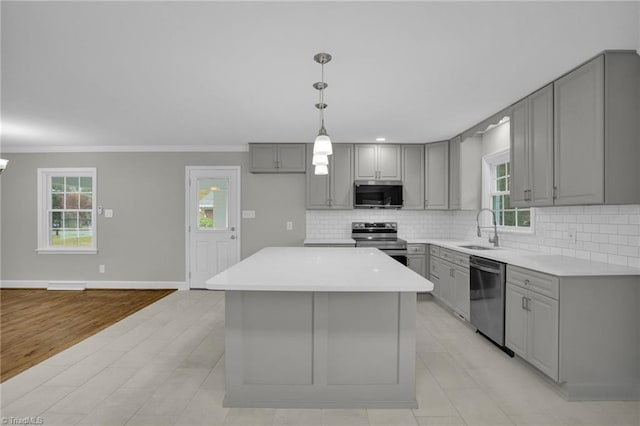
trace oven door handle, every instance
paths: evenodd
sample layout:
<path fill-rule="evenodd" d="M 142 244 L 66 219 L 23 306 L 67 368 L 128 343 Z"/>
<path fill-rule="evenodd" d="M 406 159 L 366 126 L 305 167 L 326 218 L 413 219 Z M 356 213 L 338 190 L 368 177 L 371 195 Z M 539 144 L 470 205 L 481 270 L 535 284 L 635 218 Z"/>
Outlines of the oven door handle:
<path fill-rule="evenodd" d="M 405 250 L 396 250 L 380 249 L 382 252 L 388 255 L 393 256 L 407 256 L 408 254 L 409 253 Z"/>
<path fill-rule="evenodd" d="M 479 264 L 471 263 L 470 262 L 470 267 L 474 269 L 477 269 L 484 272 L 495 274 L 500 274 L 500 269 L 496 269 L 478 265 Z"/>

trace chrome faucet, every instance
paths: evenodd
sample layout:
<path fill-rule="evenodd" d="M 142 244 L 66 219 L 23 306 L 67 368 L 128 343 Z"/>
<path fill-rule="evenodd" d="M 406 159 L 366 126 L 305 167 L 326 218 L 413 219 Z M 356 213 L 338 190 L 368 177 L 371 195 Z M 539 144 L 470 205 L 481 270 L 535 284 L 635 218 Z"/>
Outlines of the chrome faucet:
<path fill-rule="evenodd" d="M 495 211 L 491 209 L 487 208 L 482 208 L 477 214 L 476 220 L 477 222 L 477 236 L 482 238 L 481 229 L 486 228 L 491 228 L 489 227 L 481 227 L 479 221 L 480 214 L 484 211 L 488 211 L 492 213 L 493 219 L 493 223 L 494 235 L 493 237 L 489 236 L 489 243 L 493 243 L 494 247 L 499 247 L 499 238 L 497 232 L 497 228 Z"/>

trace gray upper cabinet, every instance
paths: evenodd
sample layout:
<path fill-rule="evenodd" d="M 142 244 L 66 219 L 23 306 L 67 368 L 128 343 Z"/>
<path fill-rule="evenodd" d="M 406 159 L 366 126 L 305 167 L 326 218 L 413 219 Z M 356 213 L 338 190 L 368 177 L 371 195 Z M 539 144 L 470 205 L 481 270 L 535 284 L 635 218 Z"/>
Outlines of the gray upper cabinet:
<path fill-rule="evenodd" d="M 640 103 L 640 57 L 634 52 L 606 52 L 554 82 L 554 170 L 556 205 L 593 204 L 620 204 L 640 202 L 640 180 L 638 162 L 640 156 L 638 119 L 638 111 Z"/>
<path fill-rule="evenodd" d="M 271 144 L 249 143 L 251 160 L 250 171 L 253 173 L 304 173 L 306 170 L 306 165 L 305 144 Z"/>
<path fill-rule="evenodd" d="M 310 167 L 306 174 L 307 191 L 306 192 L 306 207 L 309 209 L 353 209 L 353 144 L 333 144 L 333 154 L 329 158 L 329 175 L 315 175 L 312 167 Z M 307 151 L 308 163 L 311 164 L 312 158 L 312 145 L 309 145 Z"/>
<path fill-rule="evenodd" d="M 461 178 L 460 180 L 461 172 L 460 168 L 461 160 L 461 136 L 457 136 L 449 141 L 449 209 L 454 210 L 459 210 L 461 207 Z"/>
<path fill-rule="evenodd" d="M 550 84 L 514 105 L 511 111 L 510 129 L 511 133 L 510 159 L 511 169 L 511 178 L 510 195 L 511 205 L 517 207 L 553 205 L 553 85 Z"/>
<path fill-rule="evenodd" d="M 401 149 L 400 145 L 384 144 L 355 144 L 355 180 L 399 180 L 402 178 L 401 165 Z"/>
<path fill-rule="evenodd" d="M 430 143 L 425 145 L 425 209 L 444 210 L 448 209 L 449 203 L 449 141 Z"/>
<path fill-rule="evenodd" d="M 403 192 L 403 209 L 424 209 L 424 198 L 425 194 L 424 187 L 425 182 L 424 173 L 424 145 L 403 145 L 401 149 L 402 151 L 402 170 Z"/>

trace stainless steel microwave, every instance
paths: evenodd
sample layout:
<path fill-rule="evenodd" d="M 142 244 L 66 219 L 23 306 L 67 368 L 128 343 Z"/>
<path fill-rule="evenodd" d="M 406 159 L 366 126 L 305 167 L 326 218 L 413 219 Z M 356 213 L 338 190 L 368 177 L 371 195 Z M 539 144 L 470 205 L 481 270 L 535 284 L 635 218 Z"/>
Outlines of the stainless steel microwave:
<path fill-rule="evenodd" d="M 398 209 L 403 207 L 403 192 L 402 181 L 376 181 L 358 180 L 354 182 L 354 208 L 393 208 Z"/>

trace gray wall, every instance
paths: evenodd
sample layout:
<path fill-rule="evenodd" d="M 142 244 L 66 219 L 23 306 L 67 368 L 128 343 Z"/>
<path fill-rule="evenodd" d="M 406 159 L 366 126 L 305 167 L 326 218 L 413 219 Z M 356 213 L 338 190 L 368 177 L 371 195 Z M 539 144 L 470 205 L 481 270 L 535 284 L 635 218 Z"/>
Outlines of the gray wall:
<path fill-rule="evenodd" d="M 237 153 L 109 153 L 3 154 L 11 163 L 0 179 L 1 201 L 1 261 L 0 279 L 7 280 L 168 281 L 185 281 L 185 166 L 210 165 L 241 165 L 242 210 L 256 210 L 256 219 L 243 219 L 241 227 L 241 252 L 243 259 L 266 246 L 302 245 L 305 235 L 305 174 L 248 174 L 249 152 Z M 114 210 L 114 218 L 98 217 L 97 232 L 98 255 L 48 255 L 36 253 L 37 241 L 37 171 L 38 167 L 97 167 L 97 204 Z M 106 273 L 98 274 L 99 264 L 106 264 Z M 293 231 L 286 231 L 286 221 L 293 221 Z"/>

